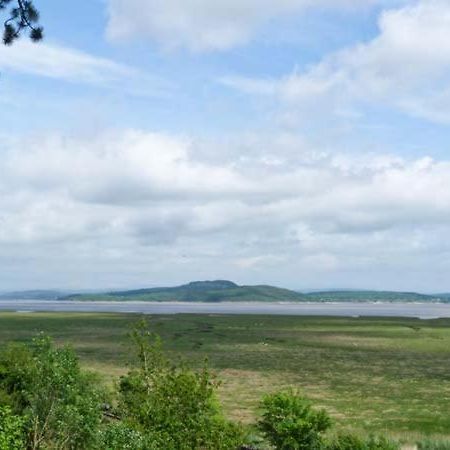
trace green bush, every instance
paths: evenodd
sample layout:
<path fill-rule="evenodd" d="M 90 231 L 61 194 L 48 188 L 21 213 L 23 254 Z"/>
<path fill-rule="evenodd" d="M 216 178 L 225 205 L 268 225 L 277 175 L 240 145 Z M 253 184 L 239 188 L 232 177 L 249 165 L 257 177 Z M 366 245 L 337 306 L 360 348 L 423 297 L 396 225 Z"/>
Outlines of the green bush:
<path fill-rule="evenodd" d="M 418 450 L 450 450 L 450 441 L 442 441 L 436 440 L 428 439 L 418 443 Z"/>
<path fill-rule="evenodd" d="M 48 336 L 39 336 L 33 340 L 31 345 L 12 346 L 0 355 L 0 389 L 2 401 L 11 406 L 15 414 L 24 417 L 28 446 L 34 449 L 55 448 L 72 450 L 93 448 L 101 419 L 101 398 L 91 376 L 80 371 L 78 359 L 71 348 L 56 348 Z"/>
<path fill-rule="evenodd" d="M 312 408 L 310 402 L 293 391 L 288 391 L 269 395 L 264 398 L 262 403 L 263 413 L 262 417 L 258 423 L 259 428 L 274 447 L 279 450 L 315 450 L 323 447 L 323 434 L 331 425 L 331 420 L 324 410 L 317 411 Z"/>
<path fill-rule="evenodd" d="M 100 432 L 97 446 L 103 450 L 147 450 L 145 436 L 139 432 L 120 422 L 108 424 Z"/>
<path fill-rule="evenodd" d="M 147 434 L 156 447 L 168 450 L 191 450 L 200 449 L 229 450 L 238 447 L 244 440 L 242 432 L 238 426 L 225 420 L 222 414 L 215 395 L 217 383 L 206 366 L 201 370 L 195 371 L 182 364 L 173 364 L 164 355 L 159 337 L 147 331 L 145 322 L 132 332 L 140 363 L 139 369 L 131 371 L 120 380 L 119 389 L 120 399 L 119 408 L 126 420 L 142 433 Z"/>
<path fill-rule="evenodd" d="M 372 436 L 367 439 L 351 434 L 341 434 L 330 444 L 326 446 L 326 450 L 397 450 L 400 448 L 398 444 L 391 441 L 383 437 L 376 437 Z"/>
<path fill-rule="evenodd" d="M 25 448 L 24 431 L 24 420 L 20 417 L 13 415 L 9 407 L 0 407 L 0 450 L 22 450 Z"/>

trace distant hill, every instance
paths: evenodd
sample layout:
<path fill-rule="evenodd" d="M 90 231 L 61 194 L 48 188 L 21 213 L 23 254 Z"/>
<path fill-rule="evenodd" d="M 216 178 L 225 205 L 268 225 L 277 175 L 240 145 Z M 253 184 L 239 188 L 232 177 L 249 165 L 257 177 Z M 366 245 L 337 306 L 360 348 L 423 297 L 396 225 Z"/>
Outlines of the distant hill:
<path fill-rule="evenodd" d="M 167 301 L 192 302 L 307 302 L 421 302 L 450 301 L 450 295 L 446 296 L 428 295 L 410 292 L 342 290 L 304 293 L 267 285 L 247 286 L 240 286 L 228 280 L 216 280 L 214 281 L 195 281 L 181 286 L 153 288 L 109 292 L 98 294 L 78 294 L 61 297 L 65 300 L 92 301 L 147 301 L 162 302 Z"/>
<path fill-rule="evenodd" d="M 180 302 L 314 302 L 431 302 L 443 302 L 450 303 L 450 293 L 429 295 L 412 292 L 379 291 L 367 290 L 338 290 L 318 291 L 303 293 L 277 287 L 265 285 L 247 286 L 240 286 L 229 280 L 215 280 L 213 281 L 194 281 L 184 285 L 173 287 L 161 287 L 118 291 L 86 293 L 65 293 L 54 290 L 34 290 L 6 293 L 0 294 L 0 299 L 7 300 L 21 299 L 32 300 L 56 300 L 101 301 L 142 301 L 165 302 L 175 301 Z"/>
<path fill-rule="evenodd" d="M 442 296 L 421 294 L 413 292 L 378 291 L 369 291 L 340 290 L 338 291 L 333 291 L 313 292 L 306 294 L 310 301 L 327 302 L 341 302 L 345 301 L 354 302 L 428 302 L 445 301 L 446 299 Z"/>
<path fill-rule="evenodd" d="M 259 301 L 266 302 L 291 302 L 306 301 L 307 297 L 303 294 L 286 289 L 279 288 L 271 286 L 240 286 L 230 281 L 224 280 L 216 280 L 214 281 L 197 281 L 181 286 L 143 289 L 111 292 L 100 294 L 79 294 L 62 297 L 65 300 L 92 301 L 154 301 L 159 302 L 168 301 L 191 302 L 234 302 L 232 301 L 251 302 Z"/>
<path fill-rule="evenodd" d="M 25 291 L 19 291 L 3 293 L 0 293 L 0 299 L 7 300 L 13 300 L 17 299 L 28 300 L 55 300 L 66 294 L 62 293 L 64 292 L 53 290 L 29 290 Z"/>
<path fill-rule="evenodd" d="M 123 297 L 130 297 L 138 295 L 158 294 L 170 292 L 171 293 L 179 293 L 181 294 L 186 292 L 195 293 L 211 291 L 219 291 L 239 288 L 239 286 L 231 281 L 223 280 L 216 280 L 214 281 L 196 281 L 188 283 L 188 284 L 175 287 L 168 287 L 152 288 L 132 290 L 111 292 L 106 294 L 109 295 Z"/>

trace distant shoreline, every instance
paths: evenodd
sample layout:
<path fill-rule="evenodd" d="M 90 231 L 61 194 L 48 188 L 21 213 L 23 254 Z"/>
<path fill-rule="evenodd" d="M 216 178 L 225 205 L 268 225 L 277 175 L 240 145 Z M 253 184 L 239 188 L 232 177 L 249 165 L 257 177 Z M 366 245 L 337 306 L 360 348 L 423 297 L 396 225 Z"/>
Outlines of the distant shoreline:
<path fill-rule="evenodd" d="M 326 305 L 354 304 L 387 305 L 391 304 L 408 305 L 428 305 L 432 304 L 441 305 L 450 305 L 450 301 L 444 300 L 417 301 L 387 300 L 374 301 L 368 300 L 346 300 L 338 301 L 334 300 L 312 301 L 257 301 L 193 301 L 181 301 L 177 300 L 171 301 L 160 301 L 130 300 L 126 300 L 119 298 L 116 300 L 104 300 L 94 299 L 90 300 L 62 299 L 36 299 L 18 298 L 16 299 L 0 299 L 0 304 L 11 302 L 28 302 L 45 303 L 52 302 L 66 304 L 70 304 L 74 303 L 78 304 L 93 303 L 101 304 L 105 303 L 142 304 L 177 304 L 181 305 L 190 304 L 205 304 L 209 305 L 222 304 L 246 304 L 250 305 L 255 304 L 292 305 Z"/>
<path fill-rule="evenodd" d="M 37 312 L 82 313 L 119 313 L 161 315 L 180 314 L 214 314 L 279 315 L 357 317 L 402 317 L 427 319 L 438 318 L 450 318 L 450 304 L 433 302 L 299 302 L 217 302 L 213 303 L 199 302 L 159 302 L 137 301 L 105 301 L 45 300 L 18 300 L 0 300 L 0 311 L 29 313 Z"/>

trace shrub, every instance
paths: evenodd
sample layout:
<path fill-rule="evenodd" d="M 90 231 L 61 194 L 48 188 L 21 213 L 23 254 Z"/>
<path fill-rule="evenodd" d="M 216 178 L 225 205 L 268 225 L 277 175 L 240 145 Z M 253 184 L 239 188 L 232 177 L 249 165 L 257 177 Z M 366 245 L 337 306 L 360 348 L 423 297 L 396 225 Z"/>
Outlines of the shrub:
<path fill-rule="evenodd" d="M 397 450 L 400 448 L 398 444 L 388 440 L 387 438 L 381 437 L 376 437 L 372 436 L 367 439 L 361 438 L 355 435 L 351 434 L 341 434 L 330 444 L 326 446 L 326 450 Z"/>
<path fill-rule="evenodd" d="M 317 411 L 312 408 L 310 402 L 293 391 L 288 391 L 269 395 L 264 398 L 262 403 L 263 411 L 262 417 L 258 423 L 259 428 L 274 447 L 280 450 L 313 450 L 322 448 L 323 444 L 322 434 L 331 426 L 331 420 L 324 410 Z"/>
<path fill-rule="evenodd" d="M 142 433 L 129 427 L 121 422 L 111 423 L 104 427 L 100 432 L 98 442 L 98 448 L 105 450 L 147 450 L 146 446 L 145 437 Z"/>
<path fill-rule="evenodd" d="M 13 415 L 9 407 L 0 407 L 0 450 L 21 450 L 25 448 L 24 433 L 24 420 L 20 417 Z"/>
<path fill-rule="evenodd" d="M 243 434 L 238 426 L 225 420 L 222 414 L 215 395 L 217 383 L 206 366 L 202 370 L 194 371 L 183 364 L 173 365 L 164 355 L 159 337 L 147 331 L 145 321 L 133 331 L 132 337 L 136 347 L 140 363 L 139 369 L 130 371 L 126 376 L 121 378 L 119 386 L 120 400 L 119 408 L 127 419 L 134 427 L 150 437 L 156 448 L 180 450 L 208 449 L 221 450 L 237 448 L 243 441 Z"/>
<path fill-rule="evenodd" d="M 73 350 L 67 347 L 57 349 L 48 337 L 41 335 L 33 340 L 31 345 L 13 346 L 0 355 L 0 389 L 3 398 L 13 409 L 15 413 L 24 417 L 28 440 L 28 446 L 34 449 L 47 448 L 70 449 L 90 449 L 94 444 L 101 418 L 100 395 L 91 376 L 80 371 L 78 360 Z"/>

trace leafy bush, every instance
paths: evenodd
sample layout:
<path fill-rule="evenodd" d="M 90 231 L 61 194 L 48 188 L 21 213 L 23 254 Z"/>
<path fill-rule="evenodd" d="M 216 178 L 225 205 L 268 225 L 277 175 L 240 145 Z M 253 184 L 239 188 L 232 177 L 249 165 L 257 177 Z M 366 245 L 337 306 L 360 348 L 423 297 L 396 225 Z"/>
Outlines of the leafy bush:
<path fill-rule="evenodd" d="M 0 407 L 0 450 L 21 450 L 25 447 L 24 436 L 24 420 L 20 417 L 13 415 L 10 408 L 6 407 Z"/>
<path fill-rule="evenodd" d="M 92 377 L 80 371 L 78 359 L 71 348 L 56 348 L 47 336 L 39 336 L 33 340 L 31 345 L 14 346 L 7 349 L 0 357 L 0 388 L 2 400 L 13 408 L 14 413 L 24 417 L 28 440 L 28 446 L 34 449 L 47 448 L 70 449 L 88 449 L 93 447 L 101 418 L 100 395 L 94 384 Z"/>
<path fill-rule="evenodd" d="M 98 442 L 98 448 L 105 450 L 147 450 L 145 435 L 120 422 L 108 424 L 104 429 L 100 431 Z"/>
<path fill-rule="evenodd" d="M 398 444 L 394 443 L 383 437 L 376 437 L 372 436 L 367 439 L 362 438 L 352 434 L 341 434 L 330 444 L 326 446 L 326 450 L 397 450 L 400 448 Z"/>
<path fill-rule="evenodd" d="M 450 450 L 450 441 L 441 441 L 429 439 L 428 439 L 418 443 L 418 450 Z"/>
<path fill-rule="evenodd" d="M 237 448 L 243 442 L 243 435 L 238 426 L 225 420 L 215 396 L 217 383 L 206 366 L 200 371 L 191 370 L 184 364 L 174 365 L 164 355 L 159 337 L 147 331 L 145 321 L 133 331 L 132 337 L 136 347 L 140 363 L 140 367 L 121 378 L 119 387 L 120 401 L 119 407 L 126 419 L 137 429 L 150 436 L 153 443 L 159 448 L 179 450 L 210 449 L 216 450 Z"/>
<path fill-rule="evenodd" d="M 324 410 L 317 411 L 312 408 L 310 402 L 293 391 L 288 391 L 269 395 L 264 398 L 262 403 L 263 411 L 262 417 L 258 423 L 259 428 L 274 447 L 279 450 L 314 450 L 322 448 L 323 444 L 322 434 L 331 426 L 331 420 Z"/>

